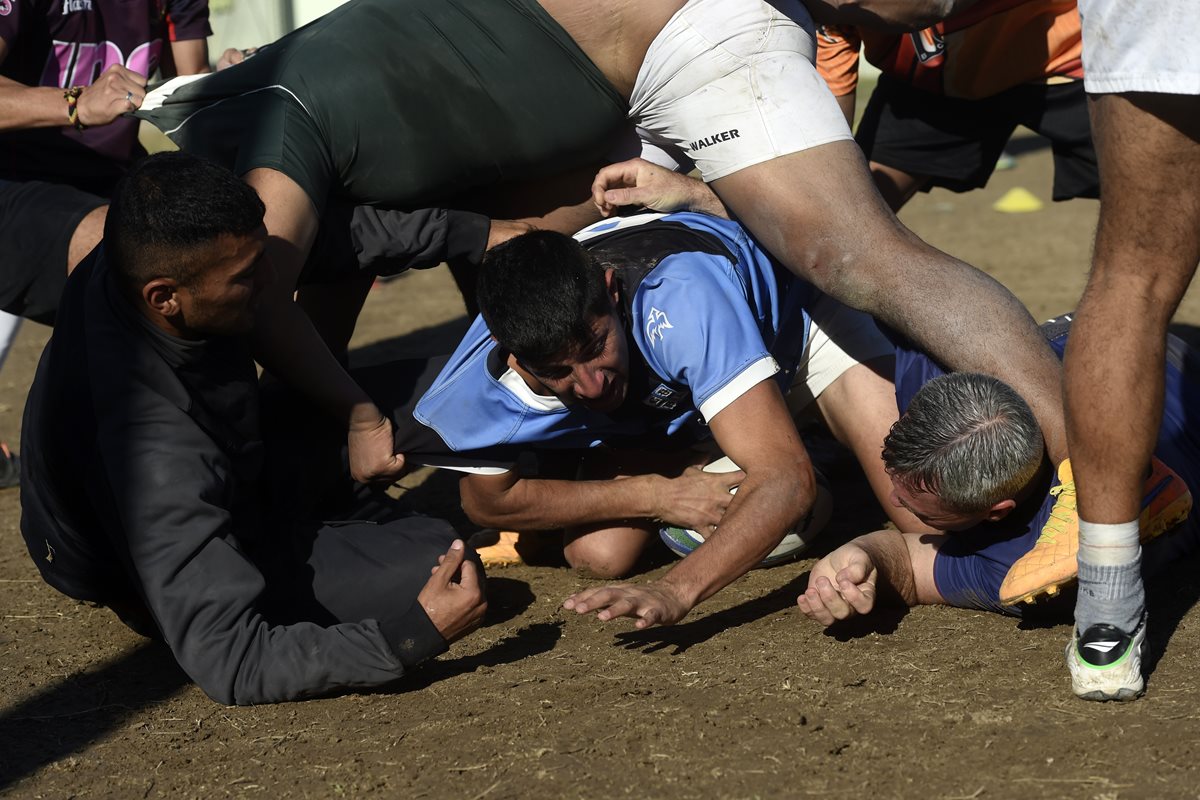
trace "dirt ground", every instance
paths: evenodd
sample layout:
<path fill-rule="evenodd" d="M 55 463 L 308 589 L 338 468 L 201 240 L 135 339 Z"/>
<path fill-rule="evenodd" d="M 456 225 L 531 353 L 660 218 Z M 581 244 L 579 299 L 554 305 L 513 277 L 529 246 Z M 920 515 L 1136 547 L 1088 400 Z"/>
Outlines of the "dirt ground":
<path fill-rule="evenodd" d="M 422 798 L 693 797 L 1070 798 L 1166 798 L 1199 797 L 1200 682 L 1190 657 L 1200 652 L 1197 562 L 1186 562 L 1151 586 L 1152 640 L 1157 655 L 1146 698 L 1129 706 L 1088 704 L 1070 697 L 1062 661 L 1067 623 L 1031 624 L 983 613 L 934 607 L 882 614 L 868 624 L 828 633 L 802 617 L 793 606 L 813 559 L 750 574 L 704 604 L 678 627 L 634 633 L 627 621 L 605 624 L 560 611 L 561 599 L 591 582 L 562 567 L 522 567 L 492 572 L 489 624 L 392 690 L 269 707 L 232 708 L 216 705 L 189 683 L 166 650 L 127 631 L 108 611 L 71 602 L 40 583 L 18 534 L 19 492 L 11 489 L 0 495 L 0 790 L 21 797 L 119 797 L 364 796 Z M 1042 319 L 1071 308 L 1083 285 L 1097 205 L 1089 201 L 1049 204 L 1049 154 L 1035 139 L 1017 141 L 1018 167 L 996 175 L 988 189 L 965 196 L 939 192 L 917 198 L 902 216 L 922 237 L 999 277 Z M 450 343 L 465 321 L 449 276 L 438 270 L 406 277 L 374 292 L 359 332 L 360 358 L 412 352 L 416 340 Z M 24 395 L 46 334 L 29 324 L 0 377 L 0 437 L 17 441 Z M 836 521 L 818 552 L 875 526 L 883 517 L 853 474 L 838 479 Z M 411 478 L 407 501 L 451 516 L 466 529 L 447 475 Z M 1014 185 L 1026 188 L 1047 203 L 1040 212 L 1007 215 L 990 206 Z M 1180 313 L 1181 323 L 1200 324 L 1200 304 L 1193 295 Z"/>

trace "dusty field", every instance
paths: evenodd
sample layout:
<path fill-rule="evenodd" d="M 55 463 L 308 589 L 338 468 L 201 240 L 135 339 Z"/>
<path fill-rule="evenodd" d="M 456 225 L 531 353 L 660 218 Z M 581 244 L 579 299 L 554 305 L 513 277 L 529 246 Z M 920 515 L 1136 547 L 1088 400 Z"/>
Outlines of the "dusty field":
<path fill-rule="evenodd" d="M 1200 681 L 1194 666 L 1200 643 L 1196 562 L 1185 563 L 1151 589 L 1152 639 L 1159 654 L 1146 699 L 1125 708 L 1083 703 L 1070 698 L 1061 659 L 1067 624 L 1024 625 L 996 616 L 934 607 L 884 615 L 870 625 L 828 634 L 793 608 L 811 560 L 753 573 L 708 602 L 679 627 L 632 634 L 628 622 L 605 625 L 559 611 L 560 600 L 590 582 L 561 567 L 522 567 L 492 573 L 493 613 L 488 625 L 393 690 L 275 707 L 218 707 L 187 681 L 167 651 L 128 632 L 109 612 L 73 603 L 40 584 L 18 535 L 19 497 L 15 490 L 0 494 L 0 789 L 19 797 L 376 796 L 418 798 L 690 797 L 1147 798 L 1199 797 Z M 1027 143 L 1018 166 L 972 196 L 938 193 L 917 198 L 902 217 L 928 240 L 998 276 L 1042 318 L 1070 308 L 1083 285 L 1096 203 L 1049 204 L 1048 152 Z M 415 332 L 449 341 L 463 322 L 449 276 L 436 272 L 407 277 L 375 292 L 360 332 L 364 355 L 410 352 Z M 15 441 L 24 394 L 45 335 L 30 325 L 0 379 L 0 436 Z M 838 517 L 829 544 L 867 529 L 883 518 L 853 474 L 839 480 Z M 405 495 L 415 505 L 455 512 L 453 482 L 437 475 Z M 1048 201 L 1044 211 L 1020 215 L 996 214 L 990 204 L 1016 184 Z M 1193 297 L 1180 314 L 1182 323 L 1200 323 L 1200 306 Z"/>

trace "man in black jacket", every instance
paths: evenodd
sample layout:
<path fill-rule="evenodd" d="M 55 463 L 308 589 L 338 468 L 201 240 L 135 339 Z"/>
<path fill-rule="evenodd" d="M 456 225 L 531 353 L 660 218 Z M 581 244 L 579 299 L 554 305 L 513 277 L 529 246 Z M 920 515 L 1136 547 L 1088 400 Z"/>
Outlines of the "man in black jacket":
<path fill-rule="evenodd" d="M 71 597 L 109 605 L 131 628 L 165 640 L 186 672 L 214 699 L 225 704 L 270 702 L 389 683 L 475 627 L 485 611 L 481 572 L 447 523 L 427 518 L 392 518 L 383 523 L 362 520 L 365 508 L 342 511 L 340 524 L 309 521 L 329 518 L 318 472 L 330 471 L 317 446 L 303 462 L 291 457 L 299 434 L 318 442 L 297 405 L 260 391 L 254 364 L 240 337 L 253 326 L 256 299 L 267 276 L 259 269 L 266 240 L 262 204 L 253 191 L 227 171 L 184 153 L 155 156 L 136 166 L 118 187 L 106 222 L 104 242 L 69 279 L 54 336 L 43 355 L 27 405 L 23 431 L 28 454 L 22 473 L 22 534 L 46 582 Z"/>

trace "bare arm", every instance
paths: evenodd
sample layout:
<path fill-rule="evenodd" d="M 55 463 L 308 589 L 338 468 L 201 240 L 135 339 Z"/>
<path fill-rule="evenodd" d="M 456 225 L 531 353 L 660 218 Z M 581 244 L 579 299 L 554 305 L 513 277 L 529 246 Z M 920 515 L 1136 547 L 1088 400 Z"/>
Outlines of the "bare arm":
<path fill-rule="evenodd" d="M 807 591 L 797 598 L 797 604 L 805 615 L 826 626 L 855 616 L 871 613 L 878 597 L 896 599 L 908 606 L 945 603 L 936 588 L 933 571 L 937 550 L 945 539 L 943 534 L 903 534 L 895 531 L 885 530 L 861 536 L 833 551 L 811 569 Z"/>
<path fill-rule="evenodd" d="M 815 492 L 812 467 L 775 381 L 765 379 L 709 420 L 711 431 L 720 447 L 747 474 L 719 526 L 697 549 L 658 581 L 639 584 L 620 584 L 586 590 L 566 599 L 564 606 L 583 614 L 594 610 L 601 621 L 623 616 L 636 617 L 638 629 L 657 624 L 671 625 L 682 619 L 693 607 L 754 567 L 811 508 Z"/>
<path fill-rule="evenodd" d="M 916 31 L 930 26 L 970 7 L 979 0 L 803 0 L 817 24 L 862 26 L 881 30 L 904 31 Z"/>
<path fill-rule="evenodd" d="M 174 76 L 182 75 L 203 74 L 211 71 L 207 43 L 207 39 L 192 39 L 188 40 L 170 42 L 170 52 L 174 67 Z"/>
<path fill-rule="evenodd" d="M 842 112 L 849 126 L 853 129 L 856 106 L 857 89 L 846 94 L 837 96 L 836 98 L 838 105 Z"/>
<path fill-rule="evenodd" d="M 64 126 L 68 124 L 68 106 L 63 90 L 55 87 L 32 87 L 0 76 L 0 131 Z M 146 77 L 115 64 L 108 68 L 93 85 L 84 88 L 78 99 L 78 120 L 88 127 L 108 124 L 122 114 L 139 106 L 145 93 Z M 0 38 L 0 63 L 4 62 L 8 53 L 7 44 Z"/>
<path fill-rule="evenodd" d="M 708 473 L 690 467 L 676 479 L 654 474 L 638 475 L 606 480 L 579 481 L 519 478 L 515 470 L 499 475 L 472 475 L 462 479 L 460 490 L 464 510 L 472 521 L 483 526 L 516 530 L 545 530 L 630 519 L 656 519 L 701 531 L 719 523 L 733 496 L 728 491 L 743 478 L 743 473 Z"/>
<path fill-rule="evenodd" d="M 312 399 L 347 426 L 352 476 L 361 481 L 391 479 L 403 472 L 403 458 L 394 453 L 391 424 L 335 358 L 302 309 L 292 300 L 296 282 L 317 228 L 317 212 L 302 187 L 276 170 L 259 168 L 244 175 L 246 182 L 257 190 L 266 207 L 265 225 L 270 236 L 266 253 L 273 275 L 257 309 L 253 343 L 256 357 L 263 366 Z"/>
<path fill-rule="evenodd" d="M 912 532 L 929 532 L 933 530 L 919 521 L 909 510 L 891 502 L 892 484 L 882 459 L 883 441 L 898 418 L 893 379 L 894 359 L 887 358 L 866 364 L 859 364 L 852 367 L 826 388 L 817 399 L 818 408 L 835 438 L 854 453 L 880 505 L 891 521 L 901 530 Z"/>

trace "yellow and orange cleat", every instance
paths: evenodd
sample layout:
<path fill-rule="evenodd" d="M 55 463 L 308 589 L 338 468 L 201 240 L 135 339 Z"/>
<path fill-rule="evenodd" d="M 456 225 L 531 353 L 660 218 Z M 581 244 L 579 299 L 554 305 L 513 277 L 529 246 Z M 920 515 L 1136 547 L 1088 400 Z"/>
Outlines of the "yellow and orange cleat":
<path fill-rule="evenodd" d="M 520 565 L 525 563 L 521 555 L 517 550 L 517 546 L 520 535 L 516 532 L 510 531 L 489 531 L 472 537 L 469 543 L 477 552 L 485 568 L 494 568 Z"/>
<path fill-rule="evenodd" d="M 1035 601 L 1042 596 L 1052 597 L 1076 578 L 1079 531 L 1075 486 L 1069 458 L 1058 469 L 1059 484 L 1050 490 L 1056 501 L 1042 532 L 1032 549 L 1013 564 L 1000 587 L 1000 602 L 1004 605 Z M 1186 484 L 1177 474 L 1155 457 L 1152 461 L 1151 472 L 1144 485 L 1142 510 L 1139 519 L 1139 540 L 1144 543 L 1172 529 L 1187 519 L 1192 507 L 1192 496 Z"/>

